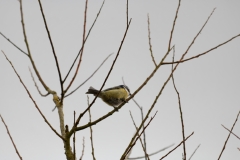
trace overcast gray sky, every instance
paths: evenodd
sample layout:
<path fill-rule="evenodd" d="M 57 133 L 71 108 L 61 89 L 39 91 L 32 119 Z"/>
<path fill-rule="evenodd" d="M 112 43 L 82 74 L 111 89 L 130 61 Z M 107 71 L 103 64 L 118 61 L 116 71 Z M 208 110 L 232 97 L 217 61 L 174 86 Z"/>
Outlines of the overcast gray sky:
<path fill-rule="evenodd" d="M 236 38 L 229 43 L 201 57 L 181 64 L 175 73 L 175 81 L 181 97 L 186 137 L 194 131 L 194 135 L 186 142 L 187 154 L 188 159 L 198 144 L 202 144 L 191 160 L 212 160 L 218 158 L 228 134 L 221 124 L 230 129 L 240 109 L 240 78 L 239 74 L 240 64 L 240 38 Z M 123 76 L 132 93 L 141 85 L 154 68 L 149 49 L 147 27 L 147 13 L 150 17 L 152 45 L 154 57 L 158 63 L 166 52 L 170 33 L 178 1 L 155 0 L 149 1 L 137 1 L 129 0 L 129 18 L 133 19 L 116 64 L 104 88 L 115 86 L 121 84 Z M 1 93 L 0 112 L 8 126 L 15 142 L 23 159 L 35 160 L 52 159 L 65 160 L 63 144 L 46 124 L 38 112 L 9 64 L 1 52 L 0 57 L 0 72 L 1 78 L 0 83 Z M 107 74 L 121 42 L 126 26 L 126 0 L 107 0 L 86 44 L 79 73 L 70 91 L 86 79 L 110 53 L 114 53 L 92 79 L 71 96 L 65 99 L 64 106 L 65 121 L 70 127 L 73 122 L 73 110 L 78 114 L 87 107 L 87 99 L 85 93 L 90 86 L 100 88 Z M 207 50 L 223 42 L 240 33 L 240 0 L 183 0 L 181 6 L 176 24 L 172 42 L 176 47 L 176 59 L 179 59 L 202 26 L 211 12 L 216 7 L 213 15 L 186 57 L 191 57 Z M 66 74 L 82 43 L 83 17 L 85 1 L 51 1 L 43 0 L 42 4 L 58 58 L 62 75 Z M 138 126 L 141 121 L 140 111 L 134 103 L 131 101 L 118 112 L 93 127 L 93 134 L 96 159 L 119 159 L 127 146 L 135 130 L 129 115 L 130 109 Z M 171 144 L 177 145 L 182 139 L 182 135 L 177 96 L 171 81 L 167 85 L 157 103 L 151 115 L 158 111 L 157 115 L 146 131 L 148 154 Z M 60 89 L 56 65 L 47 36 L 37 0 L 23 0 L 23 7 L 26 29 L 32 54 L 39 71 L 46 83 L 60 94 Z M 57 112 L 52 112 L 53 107 L 52 96 L 44 98 L 39 95 L 31 78 L 28 67 L 32 68 L 29 59 L 1 36 L 0 41 L 0 49 L 4 51 L 12 62 L 40 108 L 46 117 L 55 129 L 60 132 Z M 15 0 L 0 0 L 0 31 L 26 52 L 20 20 L 19 2 Z M 149 82 L 135 98 L 143 108 L 145 115 L 171 70 L 170 64 L 161 67 Z M 0 122 L 0 159 L 9 160 L 18 158 L 7 134 L 4 125 Z M 240 160 L 240 141 L 232 135 L 221 158 L 227 160 Z M 85 150 L 84 159 L 91 159 L 91 149 L 89 135 L 89 128 L 77 133 L 77 157 L 80 157 L 82 148 L 82 138 L 85 137 Z M 88 5 L 87 20 L 87 31 L 92 24 L 101 5 L 102 1 L 98 0 L 90 0 Z M 113 109 L 98 99 L 92 108 L 92 120 L 97 119 Z M 181 146 L 166 158 L 168 160 L 181 159 L 183 151 Z M 144 155 L 141 146 L 138 142 L 132 152 L 131 157 Z M 151 157 L 152 160 L 159 159 L 168 152 L 172 148 Z M 233 131 L 240 137 L 240 122 L 237 123 Z M 87 114 L 80 123 L 80 126 L 89 122 Z M 171 61 L 172 55 L 171 53 L 165 61 Z M 41 91 L 45 93 L 44 89 L 38 81 Z M 90 96 L 91 101 L 94 96 Z M 66 83 L 69 83 L 70 77 Z"/>

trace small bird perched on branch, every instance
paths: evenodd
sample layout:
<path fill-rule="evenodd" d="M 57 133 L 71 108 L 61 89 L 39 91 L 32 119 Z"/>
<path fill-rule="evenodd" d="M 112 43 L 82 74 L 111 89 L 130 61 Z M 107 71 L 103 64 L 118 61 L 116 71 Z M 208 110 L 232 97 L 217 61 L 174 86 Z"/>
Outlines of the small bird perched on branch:
<path fill-rule="evenodd" d="M 100 98 L 106 103 L 111 106 L 115 108 L 119 106 L 123 101 L 124 103 L 126 99 L 131 95 L 130 92 L 129 88 L 125 85 L 120 85 L 115 87 L 114 87 L 103 90 L 99 93 L 98 97 Z M 93 94 L 95 96 L 100 92 L 92 87 L 90 87 L 86 93 L 87 94 Z"/>

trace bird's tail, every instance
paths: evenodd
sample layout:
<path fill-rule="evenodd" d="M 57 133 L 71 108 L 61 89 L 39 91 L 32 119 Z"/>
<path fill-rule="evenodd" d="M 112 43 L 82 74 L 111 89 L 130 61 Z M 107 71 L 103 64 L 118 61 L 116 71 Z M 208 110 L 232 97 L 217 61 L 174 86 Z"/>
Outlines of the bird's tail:
<path fill-rule="evenodd" d="M 90 87 L 86 93 L 87 94 L 93 94 L 95 97 L 99 91 L 94 88 L 90 86 Z"/>

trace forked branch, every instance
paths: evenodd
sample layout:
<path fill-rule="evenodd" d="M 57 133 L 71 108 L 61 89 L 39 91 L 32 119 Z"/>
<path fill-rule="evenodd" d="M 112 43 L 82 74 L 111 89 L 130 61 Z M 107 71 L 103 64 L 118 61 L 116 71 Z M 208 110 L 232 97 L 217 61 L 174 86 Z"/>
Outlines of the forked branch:
<path fill-rule="evenodd" d="M 125 155 L 122 155 L 121 160 L 124 160 L 125 158 L 132 149 L 134 145 L 135 145 L 137 141 L 141 136 L 146 129 L 155 117 L 158 111 L 157 110 L 152 118 L 151 116 L 151 118 L 144 128 L 143 129 L 141 133 L 140 132 L 139 136 L 136 137 L 131 145 L 130 144 L 128 148 L 127 149 L 127 153 L 126 151 Z M 137 131 L 138 133 L 138 130 Z"/>
<path fill-rule="evenodd" d="M 194 134 L 194 132 L 192 132 L 186 139 L 182 141 L 174 148 L 165 155 L 159 160 L 161 160 L 165 158 L 176 149 L 184 142 Z"/>
<path fill-rule="evenodd" d="M 85 44 L 87 40 L 91 32 L 91 31 L 97 20 L 99 15 L 100 15 L 102 8 L 104 4 L 105 0 L 104 0 L 100 8 L 98 13 L 97 14 L 95 19 L 90 29 L 89 30 L 87 35 L 84 41 Z M 63 84 L 65 82 L 69 75 L 71 71 L 77 60 L 77 59 L 82 51 L 83 47 L 84 46 L 82 46 L 77 55 L 70 68 L 63 81 Z"/>
<path fill-rule="evenodd" d="M 28 42 L 26 31 L 24 21 L 24 19 L 22 5 L 22 0 L 19 0 L 20 4 L 20 8 L 21 20 L 22 28 L 24 37 L 24 41 L 27 49 L 29 58 L 32 64 L 34 70 L 39 80 L 47 92 L 51 93 L 52 95 L 53 93 L 53 92 L 45 83 L 41 77 L 39 72 L 38 71 L 36 65 L 35 67 L 35 63 L 32 57 L 30 49 Z"/>
<path fill-rule="evenodd" d="M 126 29 L 122 40 L 119 48 L 115 58 L 111 67 L 101 87 L 98 93 L 95 97 L 92 102 L 84 112 L 79 115 L 77 120 L 76 121 L 75 125 L 73 127 L 70 132 L 70 136 L 72 134 L 73 128 L 76 128 L 76 130 L 76 131 L 80 129 L 75 127 L 77 127 L 77 126 L 80 120 L 83 116 L 91 107 L 94 103 L 95 102 L 98 95 L 101 91 L 105 84 L 108 78 L 109 77 L 112 70 L 117 59 L 119 55 L 124 41 L 127 34 L 127 32 L 131 23 L 131 18 L 129 22 L 129 23 Z M 117 110 L 114 110 L 110 115 L 114 113 Z M 93 123 L 97 124 L 94 122 L 93 122 Z"/>
<path fill-rule="evenodd" d="M 154 155 L 167 149 L 173 146 L 175 144 L 172 144 L 159 150 L 155 152 L 148 154 L 150 156 Z M 143 156 L 139 157 L 133 157 L 126 159 L 128 160 L 132 160 L 141 159 L 145 157 L 146 156 Z"/>
<path fill-rule="evenodd" d="M 145 155 L 145 159 L 150 160 L 149 155 L 148 155 L 145 147 L 139 134 L 138 135 L 139 139 L 143 150 Z M 137 132 L 138 129 L 137 126 L 131 113 L 131 111 L 130 112 L 129 110 L 130 116 Z M 145 134 L 145 131 L 144 132 Z"/>
<path fill-rule="evenodd" d="M 33 81 L 37 90 L 42 97 L 45 97 L 49 95 L 50 93 L 49 92 L 45 94 L 42 94 L 35 80 L 32 72 L 29 66 L 29 71 L 31 75 Z"/>
<path fill-rule="evenodd" d="M 232 132 L 235 125 L 237 121 L 240 114 L 240 111 L 239 111 L 236 118 L 234 123 L 233 124 L 231 129 L 225 142 L 221 152 L 218 158 L 218 160 L 220 160 L 221 157 L 225 149 L 227 143 L 230 137 L 231 133 Z"/>
<path fill-rule="evenodd" d="M 58 72 L 59 78 L 61 88 L 61 92 L 63 96 L 63 86 L 61 73 L 60 69 L 59 64 L 56 53 L 55 52 L 54 46 L 52 40 L 49 29 L 48 28 L 48 27 L 44 13 L 41 2 L 41 0 L 38 0 L 41 12 L 44 22 L 45 27 L 48 35 L 48 39 L 49 39 L 52 50 L 54 57 Z"/>
<path fill-rule="evenodd" d="M 101 67 L 106 61 L 113 53 L 111 53 L 111 54 L 107 56 L 104 60 L 94 72 L 82 83 L 75 89 L 71 92 L 69 94 L 65 95 L 65 98 L 72 94 L 76 91 L 82 86 L 90 79 L 94 76 L 94 75 Z"/>
<path fill-rule="evenodd" d="M 23 82 L 21 78 L 15 69 L 15 68 L 12 63 L 8 58 L 4 52 L 2 50 L 2 52 L 7 60 L 9 62 L 15 73 L 19 79 L 21 83 L 25 89 L 28 95 L 34 104 L 36 108 L 39 112 L 41 116 L 42 116 L 44 120 L 53 131 L 54 133 L 64 141 L 66 140 L 54 129 L 43 114 L 34 100 L 31 94 Z"/>

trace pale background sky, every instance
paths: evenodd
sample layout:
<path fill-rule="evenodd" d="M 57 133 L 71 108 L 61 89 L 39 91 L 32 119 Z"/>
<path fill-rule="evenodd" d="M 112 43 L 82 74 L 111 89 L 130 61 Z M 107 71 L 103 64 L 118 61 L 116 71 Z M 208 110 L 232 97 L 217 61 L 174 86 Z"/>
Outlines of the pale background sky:
<path fill-rule="evenodd" d="M 240 109 L 240 78 L 239 74 L 240 62 L 240 37 L 202 57 L 181 64 L 175 73 L 175 82 L 181 95 L 186 137 L 194 130 L 195 134 L 186 142 L 187 154 L 187 159 L 199 144 L 202 144 L 191 160 L 213 160 L 218 158 L 229 132 L 220 125 L 223 124 L 230 129 Z M 119 57 L 111 74 L 104 88 L 110 87 L 122 84 L 122 76 L 132 92 L 139 87 L 154 68 L 149 52 L 147 33 L 147 12 L 150 16 L 153 51 L 157 63 L 166 52 L 171 28 L 178 1 L 155 0 L 149 1 L 135 1 L 129 0 L 129 18 L 132 18 L 132 22 Z M 16 145 L 23 159 L 34 160 L 52 159 L 65 160 L 65 156 L 62 142 L 45 123 L 20 83 L 12 68 L 1 53 L 0 55 L 1 75 L 0 85 L 1 91 L 0 113 L 4 118 L 10 130 Z M 102 84 L 116 54 L 124 33 L 126 25 L 126 1 L 122 0 L 114 1 L 107 0 L 86 44 L 81 65 L 78 76 L 70 91 L 80 84 L 94 71 L 107 55 L 114 53 L 94 77 L 70 97 L 66 98 L 64 105 L 65 121 L 70 127 L 73 122 L 73 110 L 80 114 L 87 106 L 87 99 L 85 93 L 89 86 L 99 88 Z M 190 57 L 199 54 L 240 33 L 240 0 L 182 0 L 172 44 L 176 44 L 176 58 L 178 59 L 186 49 L 213 9 L 217 8 L 209 22 L 186 57 Z M 42 3 L 59 61 L 62 75 L 66 74 L 82 43 L 83 14 L 85 1 L 49 1 L 43 0 Z M 127 146 L 135 130 L 129 115 L 130 109 L 138 125 L 141 120 L 140 112 L 134 103 L 131 101 L 118 112 L 93 127 L 93 134 L 96 159 L 108 160 L 119 159 Z M 37 1 L 23 0 L 23 6 L 25 22 L 31 51 L 37 67 L 42 77 L 50 88 L 60 93 L 60 89 L 57 71 Z M 180 118 L 176 94 L 170 81 L 158 101 L 151 115 L 158 110 L 158 114 L 147 129 L 147 151 L 151 153 L 173 143 L 178 144 L 182 139 Z M 58 115 L 56 111 L 52 112 L 53 107 L 52 96 L 44 98 L 39 95 L 35 87 L 28 70 L 28 65 L 32 68 L 29 59 L 1 36 L 0 41 L 0 49 L 4 51 L 13 63 L 40 108 L 50 123 L 60 134 Z M 19 4 L 18 0 L 0 0 L 0 31 L 3 33 L 21 48 L 26 51 L 21 26 Z M 151 80 L 135 98 L 144 109 L 145 114 L 171 71 L 170 65 L 162 66 Z M 4 125 L 0 122 L 0 159 L 7 160 L 18 159 L 14 149 L 6 132 Z M 221 158 L 225 160 L 240 160 L 240 153 L 237 149 L 240 145 L 240 141 L 232 135 Z M 85 150 L 84 159 L 91 159 L 89 128 L 77 133 L 77 157 L 80 157 L 82 148 L 82 137 L 85 137 Z M 87 24 L 88 31 L 103 1 L 91 0 L 88 5 Z M 92 119 L 95 120 L 113 109 L 98 99 L 92 109 Z M 182 159 L 182 146 L 166 158 L 167 160 Z M 138 142 L 133 151 L 131 157 L 144 155 L 141 146 Z M 156 160 L 160 158 L 168 152 L 171 148 L 149 158 Z M 237 123 L 233 131 L 240 136 L 240 122 Z M 81 122 L 81 126 L 89 121 L 87 114 Z M 168 55 L 167 61 L 171 61 L 172 55 Z M 44 92 L 43 87 L 39 87 Z M 90 96 L 91 101 L 94 96 Z"/>

